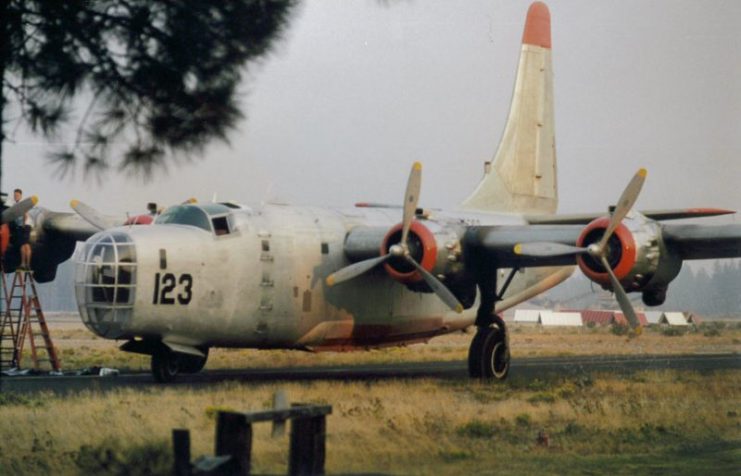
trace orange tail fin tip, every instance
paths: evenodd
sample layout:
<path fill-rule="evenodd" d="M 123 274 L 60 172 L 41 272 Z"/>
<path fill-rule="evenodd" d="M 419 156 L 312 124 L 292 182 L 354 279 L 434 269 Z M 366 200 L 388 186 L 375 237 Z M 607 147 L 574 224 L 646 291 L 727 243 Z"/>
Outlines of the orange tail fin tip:
<path fill-rule="evenodd" d="M 529 8 L 527 15 L 526 22 L 523 34 L 522 43 L 551 49 L 550 14 L 548 7 L 542 2 L 533 2 Z"/>

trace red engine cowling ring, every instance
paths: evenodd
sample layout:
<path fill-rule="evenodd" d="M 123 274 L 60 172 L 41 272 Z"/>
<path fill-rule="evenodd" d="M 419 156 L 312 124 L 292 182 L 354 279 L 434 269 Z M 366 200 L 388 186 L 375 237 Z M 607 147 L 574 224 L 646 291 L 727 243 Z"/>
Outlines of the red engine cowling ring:
<path fill-rule="evenodd" d="M 422 252 L 422 257 L 418 261 L 421 266 L 430 273 L 436 264 L 437 254 L 437 248 L 435 239 L 433 233 L 426 227 L 417 221 L 412 221 L 409 240 L 414 237 L 418 238 L 421 244 Z M 421 274 L 416 270 L 405 272 L 400 271 L 391 266 L 387 261 L 384 265 L 386 272 L 394 279 L 404 284 L 410 284 L 419 282 L 423 280 Z M 388 254 L 389 247 L 394 244 L 388 241 L 396 234 L 401 234 L 402 224 L 400 223 L 390 229 L 384 238 L 381 247 L 381 254 L 384 255 Z"/>
<path fill-rule="evenodd" d="M 637 251 L 635 241 L 632 234 L 625 225 L 620 223 L 612 236 L 619 240 L 620 246 L 620 259 L 612 268 L 615 275 L 621 281 L 629 274 L 636 262 Z M 582 272 L 591 280 L 602 285 L 610 286 L 610 279 L 607 272 L 599 272 L 595 270 L 586 263 L 584 255 L 577 255 L 577 263 Z M 582 247 L 587 246 L 595 241 L 586 242 L 587 237 L 596 230 L 606 230 L 610 221 L 610 217 L 603 217 L 595 220 L 588 224 L 581 233 L 577 240 L 577 246 Z"/>
<path fill-rule="evenodd" d="M 0 227 L 0 256 L 3 256 L 7 250 L 9 243 L 10 238 L 9 233 L 9 228 L 7 224 L 2 224 Z"/>

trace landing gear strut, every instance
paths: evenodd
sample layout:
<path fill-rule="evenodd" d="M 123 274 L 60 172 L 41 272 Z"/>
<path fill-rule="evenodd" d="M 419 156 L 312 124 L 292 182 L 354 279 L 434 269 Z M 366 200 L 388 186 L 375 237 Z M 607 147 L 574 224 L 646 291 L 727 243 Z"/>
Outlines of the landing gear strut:
<path fill-rule="evenodd" d="M 496 303 L 499 298 L 496 292 L 497 287 L 496 273 L 484 267 L 479 263 L 474 263 L 473 268 L 476 272 L 481 301 L 477 313 L 476 322 L 477 332 L 470 345 L 468 359 L 469 377 L 488 380 L 492 379 L 503 380 L 507 377 L 510 366 L 509 340 L 506 326 L 502 317 L 494 313 Z M 513 271 L 500 292 L 504 294 L 514 275 Z"/>

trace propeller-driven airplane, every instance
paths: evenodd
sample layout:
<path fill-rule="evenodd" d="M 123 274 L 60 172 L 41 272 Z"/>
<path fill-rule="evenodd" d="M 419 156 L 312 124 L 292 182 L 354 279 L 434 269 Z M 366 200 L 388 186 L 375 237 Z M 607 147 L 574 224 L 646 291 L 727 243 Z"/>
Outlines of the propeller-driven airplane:
<path fill-rule="evenodd" d="M 741 226 L 670 225 L 662 221 L 732 213 L 726 210 L 700 209 L 639 212 L 633 209 L 647 174 L 643 168 L 633 177 L 614 208 L 604 215 L 558 215 L 551 54 L 550 15 L 546 5 L 536 1 L 528 10 L 511 109 L 501 142 L 479 185 L 461 205 L 451 210 L 428 210 L 417 205 L 421 186 L 421 164 L 413 165 L 402 206 L 360 204 L 348 210 L 272 205 L 249 207 L 231 203 L 183 204 L 168 208 L 149 226 L 116 226 L 93 209 L 73 200 L 78 215 L 37 211 L 36 279 L 52 277 L 58 263 L 70 255 L 76 239 L 87 239 L 77 256 L 76 295 L 83 322 L 95 333 L 105 338 L 125 340 L 120 349 L 152 355 L 152 372 L 157 381 L 171 381 L 179 373 L 197 372 L 205 365 L 210 347 L 272 348 L 312 350 L 358 349 L 423 341 L 475 325 L 477 330 L 470 347 L 468 364 L 471 377 L 503 379 L 508 374 L 510 357 L 507 330 L 500 313 L 561 283 L 578 267 L 590 279 L 615 293 L 617 301 L 633 327 L 640 326 L 626 293 L 640 292 L 646 305 L 661 305 L 684 260 L 741 257 Z"/>

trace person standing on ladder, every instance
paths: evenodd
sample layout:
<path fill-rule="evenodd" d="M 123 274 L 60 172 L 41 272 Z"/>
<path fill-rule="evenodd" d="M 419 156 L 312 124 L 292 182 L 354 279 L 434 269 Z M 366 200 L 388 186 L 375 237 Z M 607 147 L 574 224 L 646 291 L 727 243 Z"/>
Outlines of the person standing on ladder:
<path fill-rule="evenodd" d="M 28 211 L 16 219 L 13 236 L 14 238 L 14 244 L 19 248 L 21 259 L 20 269 L 25 270 L 30 270 L 31 262 L 31 256 L 30 235 L 32 224 Z M 23 191 L 19 188 L 14 189 L 14 197 L 15 203 L 21 202 L 23 195 Z"/>

